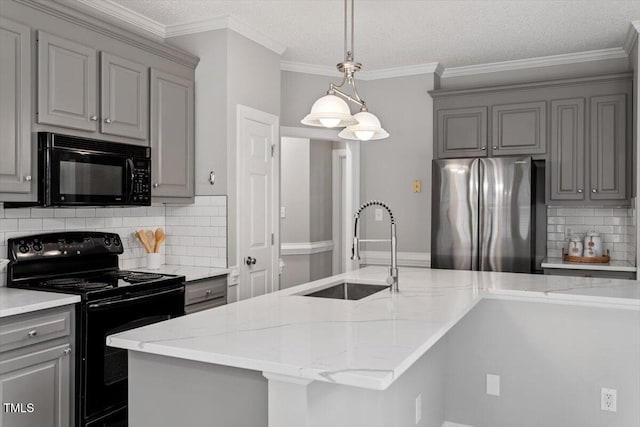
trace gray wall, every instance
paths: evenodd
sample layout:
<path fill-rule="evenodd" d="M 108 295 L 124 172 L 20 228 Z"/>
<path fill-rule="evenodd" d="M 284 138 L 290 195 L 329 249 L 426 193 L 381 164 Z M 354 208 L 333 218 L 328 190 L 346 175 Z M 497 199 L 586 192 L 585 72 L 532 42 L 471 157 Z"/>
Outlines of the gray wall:
<path fill-rule="evenodd" d="M 230 267 L 236 265 L 237 235 L 236 215 L 237 211 L 236 177 L 237 123 L 237 105 L 241 104 L 276 116 L 280 116 L 280 55 L 230 30 L 225 29 L 171 38 L 169 42 L 189 52 L 195 52 L 207 66 L 201 69 L 196 75 L 196 91 L 201 99 L 196 98 L 196 147 L 197 157 L 208 156 L 197 161 L 196 167 L 197 181 L 202 183 L 196 190 L 196 195 L 211 191 L 201 182 L 208 177 L 209 168 L 202 169 L 202 164 L 215 159 L 214 167 L 219 175 L 214 194 L 228 194 L 228 258 Z M 208 82 L 217 78 L 219 82 Z M 200 85 L 204 86 L 208 90 L 203 90 Z"/>
<path fill-rule="evenodd" d="M 281 229 L 281 243 L 309 242 L 310 214 L 310 194 L 308 190 L 310 186 L 310 173 L 309 169 L 310 149 L 309 139 L 293 138 L 281 138 L 281 206 L 286 208 L 286 217 L 280 219 Z"/>
<path fill-rule="evenodd" d="M 333 205 L 332 201 L 333 197 L 332 192 L 332 157 L 333 143 L 326 141 L 311 140 L 310 147 L 310 167 L 309 171 L 310 177 L 309 181 L 310 189 L 309 211 L 310 217 L 309 226 L 311 242 L 317 241 L 332 240 L 332 215 Z"/>
<path fill-rule="evenodd" d="M 484 300 L 447 334 L 445 398 L 446 405 L 445 420 L 480 427 L 537 427 L 544 426 L 627 427 L 640 425 L 640 311 L 620 310 L 552 304 L 490 300 Z M 600 410 L 600 387 L 617 389 L 618 409 L 615 413 Z M 501 397 L 487 396 L 485 383 L 487 373 L 501 375 Z"/>
<path fill-rule="evenodd" d="M 361 143 L 361 174 L 360 178 L 361 200 L 380 199 L 390 204 L 398 223 L 398 250 L 410 252 L 430 252 L 430 202 L 431 198 L 430 187 L 432 148 L 432 101 L 427 91 L 432 89 L 434 84 L 433 74 L 369 81 L 357 81 L 358 89 L 371 111 L 381 119 L 384 128 L 388 130 L 392 137 L 385 140 Z M 300 126 L 299 122 L 309 111 L 314 101 L 326 92 L 329 82 L 339 80 L 337 72 L 335 78 L 282 71 L 282 109 L 281 123 L 285 126 Z M 362 223 L 362 232 L 369 238 L 386 238 L 389 232 L 388 221 L 376 223 L 372 212 L 367 212 Z M 412 193 L 412 183 L 414 179 L 422 180 L 422 193 Z M 370 246 L 364 248 L 372 250 L 386 250 L 385 246 Z M 352 112 L 358 111 L 352 107 Z"/>

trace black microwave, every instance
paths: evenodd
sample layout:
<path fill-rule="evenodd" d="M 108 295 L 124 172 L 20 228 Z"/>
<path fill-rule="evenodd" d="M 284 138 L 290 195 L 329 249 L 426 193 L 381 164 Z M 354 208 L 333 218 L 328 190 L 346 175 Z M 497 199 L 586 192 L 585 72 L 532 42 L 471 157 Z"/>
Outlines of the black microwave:
<path fill-rule="evenodd" d="M 151 202 L 151 170 L 150 147 L 104 141 L 40 131 L 37 136 L 38 148 L 38 202 L 30 204 L 46 207 L 53 206 L 149 206 Z M 27 204 L 11 203 L 4 207 L 16 207 Z"/>

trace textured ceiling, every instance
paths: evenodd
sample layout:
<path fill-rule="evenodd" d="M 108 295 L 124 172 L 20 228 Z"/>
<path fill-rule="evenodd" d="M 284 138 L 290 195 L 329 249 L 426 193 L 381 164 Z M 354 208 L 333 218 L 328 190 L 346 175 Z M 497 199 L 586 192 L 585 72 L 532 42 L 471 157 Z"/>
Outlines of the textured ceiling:
<path fill-rule="evenodd" d="M 355 0 L 355 58 L 370 70 L 437 62 L 447 67 L 477 64 L 609 48 L 622 46 L 631 20 L 640 20 L 640 1 L 592 0 L 571 1 L 553 0 L 503 0 L 499 1 L 479 0 Z M 343 57 L 343 2 L 339 0 L 266 0 L 255 1 L 191 0 L 109 0 L 165 25 L 189 22 L 228 14 L 287 47 L 283 60 L 319 65 L 332 66 Z"/>

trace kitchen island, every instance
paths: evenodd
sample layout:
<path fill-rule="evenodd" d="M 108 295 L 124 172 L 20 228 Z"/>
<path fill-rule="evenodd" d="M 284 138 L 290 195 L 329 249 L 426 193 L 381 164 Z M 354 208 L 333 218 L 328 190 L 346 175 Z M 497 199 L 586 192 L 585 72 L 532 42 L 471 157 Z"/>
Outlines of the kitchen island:
<path fill-rule="evenodd" d="M 625 375 L 640 376 L 640 285 L 635 281 L 502 273 L 420 269 L 400 269 L 400 293 L 392 294 L 385 290 L 356 301 L 302 296 L 345 280 L 352 283 L 385 284 L 386 268 L 368 267 L 363 269 L 187 316 L 109 336 L 108 345 L 129 350 L 130 426 L 194 426 L 198 425 L 291 427 L 314 426 L 440 426 L 445 418 L 444 365 L 460 353 L 443 339 L 449 331 L 484 305 L 489 314 L 517 304 L 519 310 L 552 306 L 541 322 L 559 312 L 562 323 L 571 324 L 573 316 L 586 323 L 601 310 L 624 326 L 620 342 L 630 346 L 623 352 L 629 360 Z M 622 423 L 637 422 L 637 408 L 627 405 Z M 636 384 L 631 384 L 632 393 L 638 393 Z M 580 343 L 571 343 L 570 347 L 580 348 Z"/>

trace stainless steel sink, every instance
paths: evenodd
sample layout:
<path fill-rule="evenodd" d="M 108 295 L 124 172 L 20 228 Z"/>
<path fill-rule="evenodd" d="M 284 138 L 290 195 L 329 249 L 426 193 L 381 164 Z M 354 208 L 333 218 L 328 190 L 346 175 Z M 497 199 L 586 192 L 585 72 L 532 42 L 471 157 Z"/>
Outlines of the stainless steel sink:
<path fill-rule="evenodd" d="M 342 282 L 330 287 L 304 294 L 301 295 L 306 296 L 336 299 L 349 300 L 357 300 L 361 299 L 385 289 L 389 289 L 389 285 L 380 285 L 356 283 Z"/>

